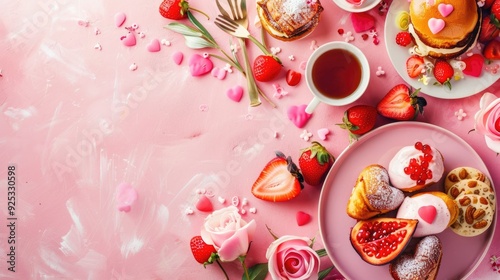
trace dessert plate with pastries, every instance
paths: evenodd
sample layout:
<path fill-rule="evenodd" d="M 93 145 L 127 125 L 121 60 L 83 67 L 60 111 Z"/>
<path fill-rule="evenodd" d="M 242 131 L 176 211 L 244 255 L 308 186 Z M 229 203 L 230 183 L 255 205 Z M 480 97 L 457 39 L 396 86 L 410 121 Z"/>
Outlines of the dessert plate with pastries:
<path fill-rule="evenodd" d="M 385 125 L 365 135 L 342 152 L 331 169 L 325 181 L 319 200 L 319 223 L 321 237 L 326 250 L 336 268 L 348 279 L 405 279 L 465 279 L 474 271 L 486 254 L 493 238 L 497 218 L 496 211 L 497 206 L 495 188 L 485 164 L 472 147 L 459 137 L 447 130 L 431 124 L 419 122 L 399 122 Z"/>
<path fill-rule="evenodd" d="M 387 14 L 384 33 L 386 48 L 390 59 L 397 72 L 408 84 L 426 94 L 440 99 L 457 99 L 467 97 L 483 91 L 497 81 L 500 75 L 496 70 L 492 70 L 481 51 L 489 41 L 480 37 L 482 16 L 488 17 L 488 12 L 478 6 L 476 0 L 412 0 L 410 1 L 392 1 Z M 433 67 L 437 60 L 445 60 L 452 66 L 454 74 L 450 79 L 451 90 L 448 86 L 439 84 L 433 73 Z M 414 54 L 424 59 L 425 69 L 418 68 L 422 74 L 413 73 L 409 74 L 407 68 L 407 60 Z M 396 38 L 399 32 L 407 32 L 411 34 L 411 42 L 405 46 L 398 44 Z M 472 54 L 477 54 L 472 58 Z"/>

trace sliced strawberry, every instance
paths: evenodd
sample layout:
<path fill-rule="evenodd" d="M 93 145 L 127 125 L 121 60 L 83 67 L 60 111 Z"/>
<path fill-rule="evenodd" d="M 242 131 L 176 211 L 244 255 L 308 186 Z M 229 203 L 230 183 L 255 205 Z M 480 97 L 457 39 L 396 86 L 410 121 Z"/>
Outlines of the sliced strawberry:
<path fill-rule="evenodd" d="M 287 201 L 298 196 L 303 188 L 302 181 L 303 183 L 303 177 L 295 164 L 289 156 L 287 157 L 282 153 L 278 151 L 275 158 L 268 162 L 253 185 L 251 190 L 253 195 L 258 198 L 263 200 L 276 202 Z"/>
<path fill-rule="evenodd" d="M 498 21 L 495 17 L 489 16 L 484 16 L 482 20 L 480 32 L 478 39 L 478 41 L 484 44 L 485 44 L 498 37 L 500 33 L 500 29 L 497 27 L 500 26 L 498 22 Z M 496 23 L 497 25 L 494 24 Z"/>
<path fill-rule="evenodd" d="M 496 40 L 494 40 L 490 42 L 483 48 L 483 55 L 486 59 L 491 60 L 499 60 L 500 58 L 500 41 Z"/>
<path fill-rule="evenodd" d="M 413 55 L 408 58 L 406 62 L 406 66 L 407 72 L 409 77 L 414 78 L 419 77 L 423 72 L 425 68 L 425 63 L 423 57 L 417 55 Z"/>
<path fill-rule="evenodd" d="M 492 5 L 490 11 L 491 14 L 498 20 L 500 20 L 500 0 L 495 0 Z"/>
<path fill-rule="evenodd" d="M 295 86 L 300 82 L 302 74 L 291 69 L 290 68 L 287 72 L 286 77 L 286 81 L 289 86 Z"/>
<path fill-rule="evenodd" d="M 411 92 L 411 90 L 407 85 L 403 84 L 398 84 L 391 89 L 383 98 L 377 105 L 377 111 L 383 116 L 391 119 L 398 120 L 412 120 L 416 118 L 419 112 L 423 114 L 424 108 L 427 104 L 426 100 L 422 97 L 418 96 L 419 88 L 415 92 Z"/>
<path fill-rule="evenodd" d="M 209 244 L 205 243 L 201 236 L 195 236 L 190 240 L 190 245 L 191 251 L 195 259 L 198 263 L 204 264 L 204 265 L 213 263 L 214 259 L 213 254 L 216 254 L 217 252 L 214 246 Z"/>

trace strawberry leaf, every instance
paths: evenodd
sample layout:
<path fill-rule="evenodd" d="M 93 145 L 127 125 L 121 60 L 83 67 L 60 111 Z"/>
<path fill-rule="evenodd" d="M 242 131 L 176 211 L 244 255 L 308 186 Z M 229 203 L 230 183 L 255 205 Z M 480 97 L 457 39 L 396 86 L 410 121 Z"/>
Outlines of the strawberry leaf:
<path fill-rule="evenodd" d="M 268 273 L 268 264 L 266 263 L 260 263 L 253 266 L 248 269 L 248 276 L 249 276 L 248 280 L 264 280 L 266 277 Z M 244 275 L 243 273 L 242 280 L 247 280 L 245 273 Z"/>

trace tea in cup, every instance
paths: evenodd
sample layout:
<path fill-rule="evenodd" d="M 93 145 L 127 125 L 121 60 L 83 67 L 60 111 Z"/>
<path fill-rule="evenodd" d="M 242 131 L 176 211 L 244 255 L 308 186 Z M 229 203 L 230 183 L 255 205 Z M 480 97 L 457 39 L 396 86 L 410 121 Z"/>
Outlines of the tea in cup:
<path fill-rule="evenodd" d="M 314 51 L 308 60 L 305 72 L 307 85 L 314 96 L 312 101 L 308 105 L 305 111 L 311 114 L 320 102 L 336 106 L 340 106 L 349 104 L 357 100 L 365 91 L 368 85 L 370 78 L 370 70 L 368 62 L 364 54 L 355 46 L 351 44 L 339 41 L 324 44 Z"/>

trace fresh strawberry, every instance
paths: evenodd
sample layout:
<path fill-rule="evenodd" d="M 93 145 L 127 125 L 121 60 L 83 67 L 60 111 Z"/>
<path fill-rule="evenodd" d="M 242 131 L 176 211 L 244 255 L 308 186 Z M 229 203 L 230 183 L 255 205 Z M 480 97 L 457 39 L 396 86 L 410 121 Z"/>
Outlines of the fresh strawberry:
<path fill-rule="evenodd" d="M 188 0 L 163 0 L 159 7 L 159 13 L 165 18 L 175 20 L 179 20 L 187 18 L 188 11 L 191 10 L 196 11 L 204 15 L 209 18 L 207 14 L 199 10 L 193 8 L 189 6 Z"/>
<path fill-rule="evenodd" d="M 485 44 L 498 37 L 500 33 L 500 30 L 498 26 L 498 21 L 496 18 L 488 16 L 484 16 L 482 20 L 482 22 L 480 32 L 478 39 L 478 41 L 484 44 Z M 497 24 L 496 26 L 494 23 L 495 21 Z M 492 21 L 493 18 L 493 23 Z"/>
<path fill-rule="evenodd" d="M 412 55 L 407 59 L 406 63 L 406 67 L 408 75 L 411 78 L 415 78 L 421 75 L 423 72 L 425 68 L 425 63 L 423 57 L 416 55 Z"/>
<path fill-rule="evenodd" d="M 396 43 L 401 46 L 407 46 L 412 43 L 412 38 L 410 33 L 406 31 L 400 31 L 396 36 Z"/>
<path fill-rule="evenodd" d="M 350 141 L 356 140 L 358 136 L 364 134 L 369 131 L 374 127 L 376 122 L 377 114 L 376 108 L 372 106 L 366 105 L 356 105 L 346 110 L 342 119 L 343 123 L 338 124 L 341 128 L 349 131 L 349 135 Z"/>
<path fill-rule="evenodd" d="M 289 69 L 287 72 L 286 77 L 286 81 L 289 86 L 295 86 L 300 82 L 301 78 L 301 73 L 297 72 L 293 70 Z"/>
<path fill-rule="evenodd" d="M 500 20 L 500 0 L 495 0 L 492 5 L 490 11 L 491 14 L 498 20 Z M 494 21 L 493 19 L 492 22 Z"/>
<path fill-rule="evenodd" d="M 256 80 L 262 82 L 266 82 L 272 80 L 277 77 L 280 72 L 281 72 L 282 66 L 273 56 L 269 55 L 259 55 L 254 61 L 253 67 L 254 75 Z"/>
<path fill-rule="evenodd" d="M 377 109 L 378 113 L 385 117 L 396 120 L 412 120 L 416 118 L 419 113 L 423 113 L 424 107 L 428 104 L 424 98 L 417 95 L 419 91 L 411 92 L 411 90 L 407 85 L 403 84 L 398 84 L 391 89 L 383 98 L 377 105 Z"/>
<path fill-rule="evenodd" d="M 299 166 L 302 174 L 306 183 L 312 186 L 319 186 L 324 180 L 329 170 L 333 164 L 335 160 L 333 156 L 326 150 L 326 148 L 319 143 L 314 141 L 310 147 L 301 150 L 301 154 L 298 161 Z"/>
<path fill-rule="evenodd" d="M 496 40 L 494 40 L 490 42 L 483 48 L 483 55 L 486 59 L 491 60 L 499 60 L 500 58 L 500 41 Z"/>
<path fill-rule="evenodd" d="M 474 77 L 478 77 L 481 75 L 483 68 L 484 62 L 484 58 L 481 54 L 477 54 L 477 53 L 470 56 L 468 56 L 462 59 L 462 62 L 464 62 L 466 66 L 465 67 L 462 71 L 464 75 L 472 76 Z"/>
<path fill-rule="evenodd" d="M 253 185 L 251 191 L 254 196 L 263 200 L 277 202 L 286 201 L 294 198 L 299 195 L 303 187 L 303 177 L 295 164 L 289 156 L 287 157 L 282 153 L 278 151 L 275 158 L 268 162 Z"/>
<path fill-rule="evenodd" d="M 451 89 L 451 85 L 450 81 L 454 75 L 454 70 L 450 64 L 445 60 L 437 60 L 434 65 L 433 72 L 433 74 L 438 84 L 447 86 L 450 90 Z"/>
<path fill-rule="evenodd" d="M 210 245 L 204 242 L 201 236 L 195 236 L 190 240 L 190 245 L 191 251 L 195 259 L 198 263 L 204 264 L 204 265 L 213 263 L 214 259 L 212 254 L 216 254 L 217 252 L 213 245 Z"/>

